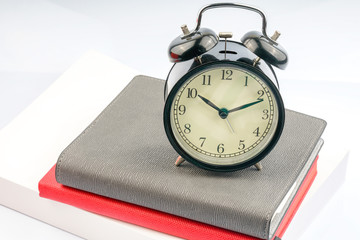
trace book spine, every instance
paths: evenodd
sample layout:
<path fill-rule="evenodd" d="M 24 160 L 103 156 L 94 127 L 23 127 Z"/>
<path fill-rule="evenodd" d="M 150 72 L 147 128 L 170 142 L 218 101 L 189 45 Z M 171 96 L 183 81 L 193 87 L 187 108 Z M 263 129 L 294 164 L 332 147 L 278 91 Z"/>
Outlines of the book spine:
<path fill-rule="evenodd" d="M 287 211 L 287 213 L 284 217 L 279 226 L 275 234 L 278 238 L 281 238 L 284 234 L 286 230 L 296 213 L 301 204 L 310 188 L 317 174 L 317 162 L 319 157 L 318 155 L 314 161 L 314 162 L 309 170 L 307 175 L 303 181 L 297 193 Z"/>

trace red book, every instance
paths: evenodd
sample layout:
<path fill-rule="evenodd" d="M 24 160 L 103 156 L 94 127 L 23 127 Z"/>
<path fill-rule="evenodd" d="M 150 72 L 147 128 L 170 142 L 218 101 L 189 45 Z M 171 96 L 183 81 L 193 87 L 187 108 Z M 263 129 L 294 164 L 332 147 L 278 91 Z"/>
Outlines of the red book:
<path fill-rule="evenodd" d="M 137 205 L 113 199 L 65 186 L 58 183 L 55 179 L 55 166 L 39 181 L 39 188 L 40 196 L 74 206 L 82 209 L 88 211 L 126 222 L 138 225 L 161 232 L 187 239 L 217 239 L 258 240 L 258 238 L 195 221 Z M 314 180 L 317 173 L 317 157 L 307 174 L 286 213 L 279 226 L 273 239 L 282 237 Z"/>

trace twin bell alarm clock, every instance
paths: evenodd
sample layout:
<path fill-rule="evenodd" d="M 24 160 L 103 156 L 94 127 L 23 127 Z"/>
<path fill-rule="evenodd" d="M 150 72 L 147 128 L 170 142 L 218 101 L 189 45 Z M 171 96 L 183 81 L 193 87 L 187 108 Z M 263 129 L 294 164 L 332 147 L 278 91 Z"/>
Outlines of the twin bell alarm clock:
<path fill-rule="evenodd" d="M 180 165 L 183 161 L 187 161 L 201 168 L 214 171 L 233 171 L 249 167 L 254 165 L 261 170 L 260 161 L 272 150 L 278 141 L 284 127 L 285 113 L 284 105 L 278 89 L 277 78 L 272 66 L 282 69 L 286 68 L 288 61 L 287 53 L 276 41 L 280 34 L 276 31 L 271 38 L 266 33 L 266 19 L 264 13 L 256 8 L 244 5 L 231 3 L 217 3 L 206 6 L 200 10 L 197 20 L 197 27 L 190 32 L 185 24 L 181 28 L 183 33 L 171 42 L 168 51 L 169 60 L 174 63 L 167 77 L 164 91 L 165 103 L 163 114 L 164 127 L 170 143 L 180 156 L 175 165 Z M 212 29 L 200 27 L 203 13 L 209 9 L 224 8 L 237 8 L 253 11 L 259 14 L 262 19 L 262 32 L 252 31 L 245 34 L 240 41 L 231 41 L 232 32 L 221 32 L 217 35 Z"/>

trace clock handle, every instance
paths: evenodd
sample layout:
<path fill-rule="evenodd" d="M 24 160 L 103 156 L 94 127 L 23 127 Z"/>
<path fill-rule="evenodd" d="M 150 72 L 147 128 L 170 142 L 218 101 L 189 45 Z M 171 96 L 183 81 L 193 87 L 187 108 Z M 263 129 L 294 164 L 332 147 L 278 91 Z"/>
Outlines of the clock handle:
<path fill-rule="evenodd" d="M 281 45 L 276 42 L 277 39 L 280 35 L 280 33 L 276 31 L 270 38 L 266 31 L 267 21 L 264 13 L 260 10 L 256 8 L 247 5 L 232 3 L 214 3 L 216 4 L 211 4 L 204 7 L 199 11 L 197 22 L 197 26 L 191 32 L 189 31 L 182 36 L 182 39 L 186 39 L 195 35 L 200 31 L 201 31 L 200 27 L 203 13 L 209 9 L 218 8 L 228 7 L 233 8 L 239 8 L 255 12 L 261 16 L 262 20 L 262 33 L 256 31 L 252 31 L 247 33 L 243 36 L 241 40 L 244 45 L 253 53 L 258 56 L 253 62 L 253 65 L 256 66 L 261 59 L 272 65 L 281 69 L 286 69 L 288 62 L 288 55 L 285 49 Z"/>
<path fill-rule="evenodd" d="M 197 20 L 197 24 L 194 30 L 183 36 L 183 38 L 187 38 L 192 36 L 196 34 L 200 28 L 201 23 L 202 19 L 202 14 L 206 11 L 210 9 L 219 8 L 229 7 L 232 8 L 239 8 L 256 12 L 257 13 L 262 17 L 262 33 L 265 38 L 270 42 L 275 45 L 277 45 L 277 43 L 267 35 L 266 29 L 267 25 L 267 21 L 264 13 L 260 10 L 254 7 L 253 7 L 246 5 L 234 3 L 213 3 L 215 4 L 210 4 L 202 8 L 199 12 Z"/>
<path fill-rule="evenodd" d="M 200 28 L 203 13 L 209 9 L 226 7 L 233 8 L 239 8 L 256 12 L 262 17 L 262 33 L 255 31 L 248 32 L 242 37 L 241 41 L 247 49 L 254 53 L 258 57 L 252 62 L 255 67 L 261 59 L 270 64 L 281 69 L 286 69 L 288 62 L 288 55 L 284 48 L 279 44 L 276 41 L 280 34 L 277 30 L 270 38 L 266 31 L 267 23 L 265 15 L 261 10 L 250 6 L 233 3 L 215 3 L 203 7 L 198 14 L 197 25 L 194 30 L 189 31 L 186 25 L 181 26 L 183 33 L 170 43 L 168 51 L 169 60 L 172 62 L 179 62 L 188 60 L 195 57 L 201 64 L 201 59 L 199 56 L 205 53 L 217 45 L 219 40 L 217 35 L 210 29 L 204 28 Z"/>

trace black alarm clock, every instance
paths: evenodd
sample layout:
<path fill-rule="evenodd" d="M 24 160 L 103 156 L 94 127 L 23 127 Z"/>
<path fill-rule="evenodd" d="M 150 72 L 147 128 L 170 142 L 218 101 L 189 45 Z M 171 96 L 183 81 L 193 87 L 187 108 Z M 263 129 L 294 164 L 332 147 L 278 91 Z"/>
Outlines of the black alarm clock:
<path fill-rule="evenodd" d="M 186 25 L 181 26 L 183 33 L 170 44 L 168 52 L 169 58 L 174 64 L 167 78 L 164 91 L 165 103 L 163 114 L 164 129 L 171 144 L 181 157 L 177 160 L 176 165 L 186 161 L 205 169 L 215 171 L 234 171 L 254 165 L 261 170 L 259 162 L 271 151 L 278 141 L 284 127 L 285 115 L 285 108 L 278 87 L 277 78 L 272 65 L 284 70 L 289 60 L 286 52 L 276 41 L 280 34 L 276 32 L 272 37 L 268 37 L 266 30 L 266 19 L 264 13 L 256 8 L 244 5 L 231 3 L 217 3 L 203 7 L 199 13 L 196 28 L 190 32 Z M 207 10 L 222 7 L 231 7 L 240 8 L 257 12 L 262 18 L 262 32 L 252 31 L 245 34 L 240 42 L 228 40 L 233 36 L 230 32 L 217 33 L 207 28 L 200 28 L 202 15 Z"/>

